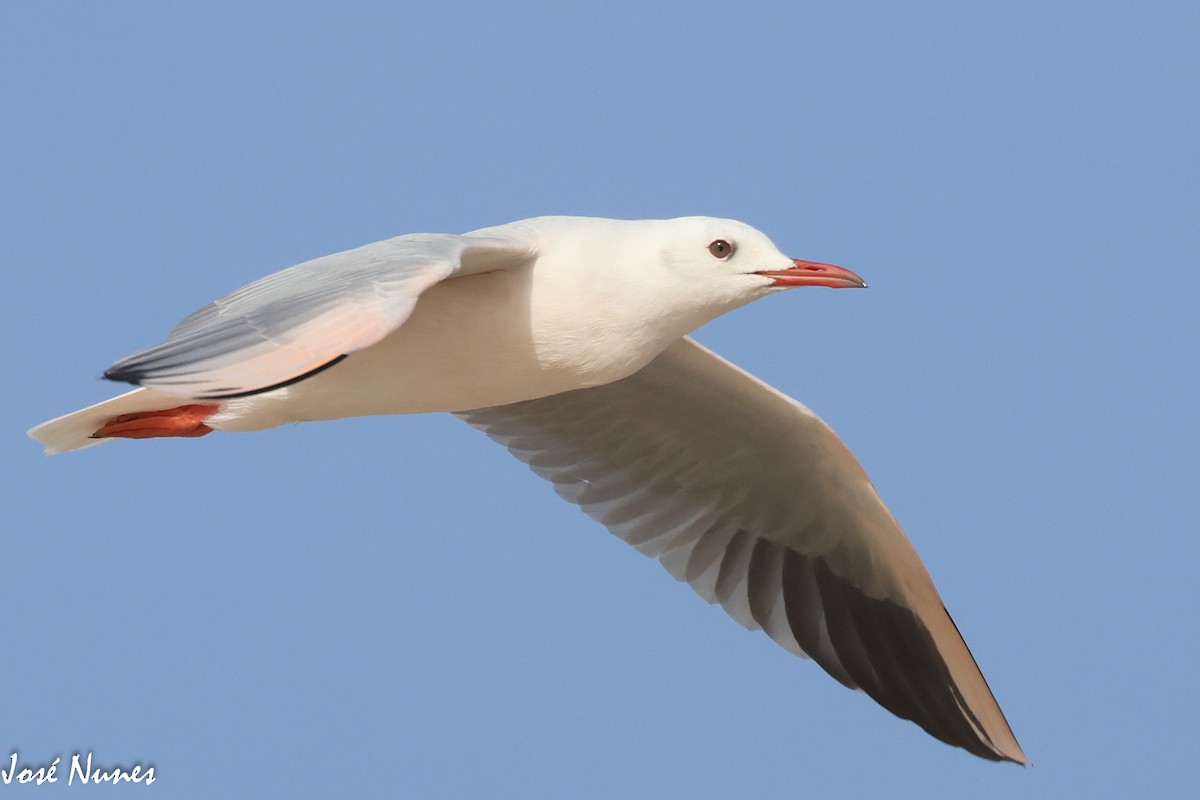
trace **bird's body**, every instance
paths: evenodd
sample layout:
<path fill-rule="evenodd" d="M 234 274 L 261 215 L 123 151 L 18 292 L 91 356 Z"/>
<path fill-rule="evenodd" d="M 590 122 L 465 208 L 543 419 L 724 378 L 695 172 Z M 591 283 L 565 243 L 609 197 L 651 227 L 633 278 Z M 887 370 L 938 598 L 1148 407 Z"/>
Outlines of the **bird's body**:
<path fill-rule="evenodd" d="M 508 267 L 443 280 L 426 290 L 404 324 L 370 347 L 352 354 L 332 368 L 283 389 L 231 400 L 207 422 L 215 430 L 242 431 L 266 429 L 285 423 L 360 416 L 459 411 L 511 403 L 607 383 L 632 375 L 679 337 L 733 307 L 734 303 L 698 308 L 680 307 L 678 292 L 648 294 L 644 285 L 621 274 L 637 266 L 636 253 L 622 252 L 621 238 L 608 228 L 630 224 L 624 221 L 588 220 L 588 234 L 609 251 L 610 267 L 602 276 L 571 268 L 577 256 L 574 248 L 548 248 L 535 260 L 516 260 Z M 519 231 L 521 244 L 536 252 L 542 249 L 546 231 L 581 222 L 576 218 L 540 218 L 538 232 Z M 486 236 L 492 229 L 469 235 Z"/>
<path fill-rule="evenodd" d="M 615 365 L 561 359 L 534 333 L 528 264 L 509 269 L 447 280 L 428 289 L 406 323 L 370 348 L 351 354 L 333 367 L 288 387 L 227 401 L 209 423 L 213 429 L 235 431 L 260 430 L 287 423 L 360 416 L 456 411 L 515 402 L 588 385 L 589 379 L 601 383 L 623 377 Z"/>
<path fill-rule="evenodd" d="M 36 427 L 30 433 L 54 453 L 108 440 L 267 429 L 285 423 L 377 414 L 451 411 L 503 444 L 554 485 L 560 493 L 750 628 L 761 628 L 787 649 L 818 661 L 830 674 L 942 739 L 988 759 L 1026 760 L 919 559 L 851 453 L 813 413 L 687 339 L 686 333 L 733 308 L 792 285 L 863 286 L 861 279 L 841 267 L 787 259 L 763 234 L 741 223 L 705 217 L 643 222 L 550 216 L 459 235 L 403 236 L 294 267 L 238 290 L 184 320 L 164 342 L 116 363 L 105 375 L 145 387 Z"/>

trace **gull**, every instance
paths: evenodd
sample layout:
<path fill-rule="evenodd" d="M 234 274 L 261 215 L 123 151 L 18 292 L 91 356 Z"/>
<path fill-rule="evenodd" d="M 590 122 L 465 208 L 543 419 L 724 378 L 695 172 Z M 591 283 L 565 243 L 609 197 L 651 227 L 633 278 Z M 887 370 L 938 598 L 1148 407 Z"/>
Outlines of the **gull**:
<path fill-rule="evenodd" d="M 764 296 L 801 286 L 866 287 L 864 281 L 846 268 L 785 257 L 765 235 L 742 222 L 706 217 L 634 221 L 576 217 L 539 217 L 466 233 L 404 235 L 294 266 L 245 286 L 183 319 L 164 341 L 114 363 L 104 377 L 140 388 L 29 430 L 51 454 L 123 438 L 183 437 L 269 429 L 282 424 L 367 415 L 450 412 L 509 449 L 558 493 L 749 629 L 757 630 L 937 738 L 986 759 L 1024 764 L 1028 761 L 918 555 L 852 453 L 812 411 L 690 339 L 687 334 L 716 317 Z"/>

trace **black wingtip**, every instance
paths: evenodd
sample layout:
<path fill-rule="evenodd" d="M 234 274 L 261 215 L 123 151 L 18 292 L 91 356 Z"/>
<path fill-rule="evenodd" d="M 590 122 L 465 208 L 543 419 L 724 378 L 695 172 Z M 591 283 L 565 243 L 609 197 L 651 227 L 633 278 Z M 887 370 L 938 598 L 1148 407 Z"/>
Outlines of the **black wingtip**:
<path fill-rule="evenodd" d="M 336 365 L 346 358 L 350 354 L 342 354 L 304 373 L 270 385 L 242 391 L 226 391 L 218 388 L 213 394 L 208 392 L 196 396 L 206 399 L 233 399 L 256 395 L 293 385 L 316 375 Z M 121 368 L 119 363 L 104 372 L 101 378 L 105 380 L 127 383 L 136 386 L 142 386 L 149 377 L 151 386 L 156 385 L 151 371 L 132 368 Z"/>
<path fill-rule="evenodd" d="M 133 385 L 139 385 L 141 380 L 144 378 L 144 373 L 134 370 L 123 370 L 113 367 L 105 371 L 100 378 L 101 379 L 116 382 L 127 383 Z"/>

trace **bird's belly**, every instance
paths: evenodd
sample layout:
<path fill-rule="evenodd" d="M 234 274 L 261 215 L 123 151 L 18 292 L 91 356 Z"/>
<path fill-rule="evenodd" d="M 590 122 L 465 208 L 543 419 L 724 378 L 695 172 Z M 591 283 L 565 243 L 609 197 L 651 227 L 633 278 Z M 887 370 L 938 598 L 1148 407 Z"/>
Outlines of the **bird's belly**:
<path fill-rule="evenodd" d="M 591 339 L 586 331 L 563 320 L 540 320 L 526 280 L 510 272 L 497 272 L 445 281 L 424 293 L 408 321 L 378 344 L 352 354 L 331 368 L 286 388 L 226 402 L 207 424 L 219 430 L 260 430 L 286 423 L 358 416 L 464 410 L 512 403 L 617 380 L 643 366 L 653 356 L 607 359 L 588 354 L 577 346 L 563 347 L 563 341 L 574 343 Z"/>

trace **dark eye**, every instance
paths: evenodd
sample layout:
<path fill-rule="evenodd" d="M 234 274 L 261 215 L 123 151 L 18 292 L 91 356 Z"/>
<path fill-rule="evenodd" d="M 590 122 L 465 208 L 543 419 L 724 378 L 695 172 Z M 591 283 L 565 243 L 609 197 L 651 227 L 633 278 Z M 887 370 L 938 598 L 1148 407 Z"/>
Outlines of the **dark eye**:
<path fill-rule="evenodd" d="M 712 242 L 708 248 L 711 255 L 719 259 L 724 259 L 728 258 L 734 253 L 735 247 L 730 242 L 720 239 Z"/>

